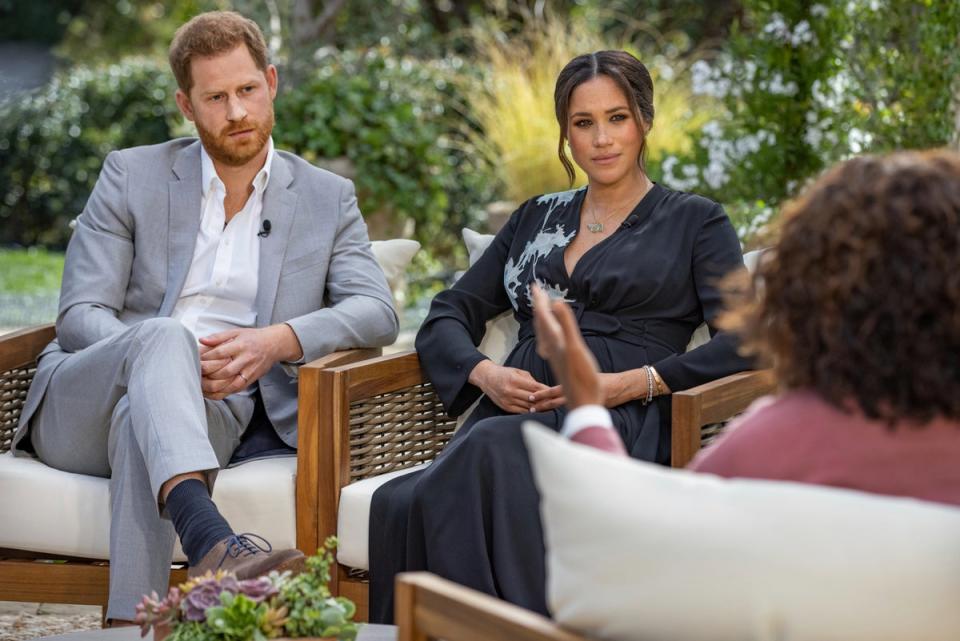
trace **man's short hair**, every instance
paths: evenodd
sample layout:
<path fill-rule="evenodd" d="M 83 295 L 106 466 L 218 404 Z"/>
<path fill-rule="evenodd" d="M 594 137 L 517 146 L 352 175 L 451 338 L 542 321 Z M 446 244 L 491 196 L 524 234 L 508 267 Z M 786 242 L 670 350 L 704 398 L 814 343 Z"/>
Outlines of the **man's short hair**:
<path fill-rule="evenodd" d="M 169 62 L 180 89 L 188 94 L 193 83 L 190 65 L 192 58 L 213 56 L 229 52 L 241 44 L 245 44 L 257 67 L 262 71 L 266 71 L 268 63 L 267 46 L 263 35 L 258 25 L 253 21 L 233 11 L 213 11 L 197 15 L 177 30 L 169 49 Z"/>

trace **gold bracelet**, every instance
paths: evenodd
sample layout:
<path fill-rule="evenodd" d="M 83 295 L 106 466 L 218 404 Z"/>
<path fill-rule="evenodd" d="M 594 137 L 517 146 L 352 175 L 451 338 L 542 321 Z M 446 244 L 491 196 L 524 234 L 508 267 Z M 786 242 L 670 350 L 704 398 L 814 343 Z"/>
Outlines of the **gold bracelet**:
<path fill-rule="evenodd" d="M 654 367 L 650 366 L 649 372 L 652 372 L 656 389 L 656 395 L 663 395 L 665 392 L 665 384 L 659 374 Z"/>

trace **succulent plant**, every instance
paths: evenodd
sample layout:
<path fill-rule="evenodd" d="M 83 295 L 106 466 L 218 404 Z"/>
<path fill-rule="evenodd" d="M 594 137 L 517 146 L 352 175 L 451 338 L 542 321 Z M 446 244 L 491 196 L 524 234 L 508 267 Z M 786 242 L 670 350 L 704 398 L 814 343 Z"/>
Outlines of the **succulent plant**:
<path fill-rule="evenodd" d="M 171 590 L 163 600 L 155 593 L 145 597 L 137 607 L 137 620 L 144 636 L 152 627 L 168 626 L 172 629 L 168 641 L 264 641 L 282 636 L 299 637 L 335 637 L 346 641 L 356 638 L 356 624 L 352 621 L 356 608 L 350 600 L 332 597 L 328 585 L 336 540 L 331 536 L 317 555 L 307 559 L 307 571 L 292 577 L 289 572 L 239 581 L 233 574 L 220 571 L 193 578 Z"/>
<path fill-rule="evenodd" d="M 136 606 L 135 622 L 141 626 L 141 636 L 145 636 L 148 630 L 154 626 L 172 625 L 177 619 L 182 595 L 179 589 L 174 586 L 164 599 L 160 599 L 155 591 L 148 596 L 144 596 L 142 602 Z"/>

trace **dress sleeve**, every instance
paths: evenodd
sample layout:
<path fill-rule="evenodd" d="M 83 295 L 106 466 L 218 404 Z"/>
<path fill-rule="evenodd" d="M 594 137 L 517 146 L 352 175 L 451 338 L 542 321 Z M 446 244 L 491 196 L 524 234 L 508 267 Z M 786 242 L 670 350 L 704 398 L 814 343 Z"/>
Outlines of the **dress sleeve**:
<path fill-rule="evenodd" d="M 721 206 L 715 205 L 706 218 L 694 241 L 693 256 L 693 279 L 704 317 L 710 330 L 711 340 L 687 353 L 672 355 L 654 364 L 655 368 L 672 391 L 684 390 L 752 367 L 752 360 L 738 355 L 738 338 L 727 332 L 718 332 L 714 324 L 718 316 L 723 310 L 723 300 L 719 285 L 720 280 L 735 269 L 743 267 L 742 252 L 734 229 Z"/>
<path fill-rule="evenodd" d="M 468 269 L 453 287 L 436 295 L 431 304 L 430 311 L 419 331 L 415 343 L 421 364 L 445 408 L 451 416 L 457 416 L 467 409 L 482 393 L 480 389 L 468 382 L 469 375 L 475 366 L 487 357 L 476 349 L 486 332 L 486 321 L 512 308 L 503 283 L 504 268 L 523 207 L 513 214 L 507 224 L 503 227 L 477 262 Z"/>

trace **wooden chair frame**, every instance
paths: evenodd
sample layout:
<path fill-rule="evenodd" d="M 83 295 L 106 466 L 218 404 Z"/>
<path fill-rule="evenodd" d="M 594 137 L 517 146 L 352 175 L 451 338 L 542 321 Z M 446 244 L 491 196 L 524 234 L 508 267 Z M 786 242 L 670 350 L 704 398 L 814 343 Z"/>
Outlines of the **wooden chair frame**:
<path fill-rule="evenodd" d="M 18 550 L 0 549 L 0 601 L 14 601 L 100 605 L 105 609 L 108 596 L 109 563 L 105 560 L 71 558 Z M 337 366 L 381 355 L 380 349 L 356 349 L 331 354 L 301 367 L 299 389 L 299 431 L 296 488 L 296 546 L 306 554 L 315 553 L 323 539 L 317 526 L 319 515 L 329 500 L 321 500 L 318 482 L 320 474 L 317 468 L 321 446 L 318 436 L 320 432 L 316 424 L 324 406 L 320 399 L 321 390 L 317 373 L 328 367 Z M 37 356 L 55 335 L 55 327 L 51 324 L 26 329 L 0 337 L 0 454 L 9 450 L 28 384 L 34 373 Z M 186 580 L 186 568 L 171 571 L 171 586 Z"/>
<path fill-rule="evenodd" d="M 318 388 L 323 410 L 317 417 L 306 422 L 307 429 L 318 429 L 318 433 L 307 435 L 301 425 L 301 443 L 310 443 L 309 451 L 317 453 L 318 461 L 307 468 L 320 471 L 316 482 L 297 487 L 317 488 L 317 541 L 336 533 L 340 490 L 350 483 L 432 460 L 453 433 L 455 421 L 446 416 L 423 372 L 416 351 L 409 351 L 340 366 L 332 366 L 301 374 L 301 384 Z M 729 418 L 745 409 L 749 402 L 775 389 L 771 371 L 761 370 L 740 373 L 674 394 L 672 401 L 672 466 L 685 466 L 701 447 L 719 433 L 719 428 L 706 426 Z M 368 604 L 368 585 L 366 573 L 338 565 L 332 573 L 331 587 L 334 593 L 350 598 L 358 605 L 358 618 L 365 621 Z"/>
<path fill-rule="evenodd" d="M 587 638 L 563 628 L 553 621 L 543 616 L 428 573 L 408 573 L 398 576 L 396 590 L 396 622 L 398 626 L 398 641 L 426 641 L 430 639 L 442 639 L 446 641 L 487 641 L 498 639 L 517 641 L 589 641 Z"/>

